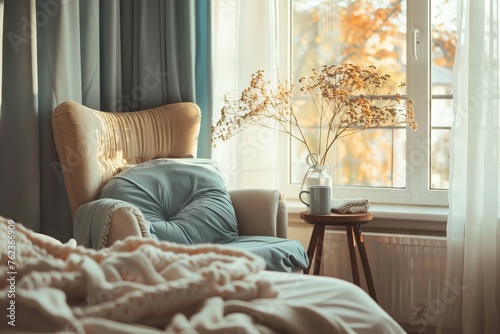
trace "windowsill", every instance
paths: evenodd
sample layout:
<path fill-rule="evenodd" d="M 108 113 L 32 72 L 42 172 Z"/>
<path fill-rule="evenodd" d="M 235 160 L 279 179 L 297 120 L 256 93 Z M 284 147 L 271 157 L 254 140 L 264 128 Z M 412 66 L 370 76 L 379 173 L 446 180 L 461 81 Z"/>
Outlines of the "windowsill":
<path fill-rule="evenodd" d="M 378 233 L 393 233 L 415 235 L 446 236 L 446 226 L 448 211 L 448 207 L 424 206 L 396 205 L 382 204 L 371 204 L 369 211 L 374 215 L 373 221 L 363 227 L 363 231 Z M 289 222 L 292 224 L 307 224 L 300 219 L 299 213 L 306 210 L 306 206 L 299 201 L 290 199 L 286 201 L 289 215 Z"/>

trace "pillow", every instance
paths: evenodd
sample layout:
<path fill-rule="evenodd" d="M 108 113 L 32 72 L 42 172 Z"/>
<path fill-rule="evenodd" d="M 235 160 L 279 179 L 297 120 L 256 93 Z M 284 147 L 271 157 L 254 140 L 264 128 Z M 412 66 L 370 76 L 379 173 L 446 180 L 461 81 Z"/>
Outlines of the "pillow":
<path fill-rule="evenodd" d="M 148 225 L 152 237 L 156 239 L 186 244 L 209 243 L 226 243 L 238 236 L 236 217 L 230 198 L 220 173 L 214 161 L 207 159 L 183 158 L 181 159 L 158 159 L 133 166 L 118 174 L 105 185 L 101 194 L 101 198 L 111 198 L 121 200 L 129 203 L 141 210 Z"/>

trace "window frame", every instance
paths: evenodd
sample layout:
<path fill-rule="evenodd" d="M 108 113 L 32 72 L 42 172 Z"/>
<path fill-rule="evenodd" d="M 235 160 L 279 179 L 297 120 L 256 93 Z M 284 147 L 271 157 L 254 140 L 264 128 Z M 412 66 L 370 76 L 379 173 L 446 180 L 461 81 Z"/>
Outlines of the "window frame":
<path fill-rule="evenodd" d="M 430 123 L 432 98 L 431 94 L 430 59 L 431 29 L 431 7 L 430 0 L 407 0 L 407 89 L 407 97 L 413 99 L 418 130 L 414 131 L 407 128 L 407 140 L 406 144 L 407 162 L 406 189 L 388 188 L 339 186 L 333 185 L 333 198 L 344 198 L 367 197 L 373 203 L 425 206 L 448 206 L 448 191 L 430 189 L 430 136 L 431 132 Z M 282 75 L 290 75 L 292 71 L 292 63 L 291 54 L 293 30 L 292 13 L 293 0 L 276 0 L 278 4 L 278 20 L 280 36 L 280 50 L 287 50 L 279 55 L 279 64 Z M 287 198 L 296 199 L 300 190 L 301 184 L 292 184 L 290 179 L 291 153 L 290 138 L 285 134 L 280 134 L 279 139 L 280 184 L 281 190 Z M 428 54 L 428 57 L 419 56 L 415 60 L 413 56 L 412 29 L 419 29 L 419 36 L 416 46 L 418 55 Z M 427 82 L 426 89 L 422 89 L 418 82 Z"/>

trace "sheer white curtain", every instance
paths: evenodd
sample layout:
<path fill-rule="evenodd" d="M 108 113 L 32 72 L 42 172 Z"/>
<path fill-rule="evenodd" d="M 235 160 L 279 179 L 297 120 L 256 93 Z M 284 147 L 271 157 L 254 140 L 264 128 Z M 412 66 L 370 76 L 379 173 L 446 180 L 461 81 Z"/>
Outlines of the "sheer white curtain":
<path fill-rule="evenodd" d="M 274 80 L 278 77 L 279 59 L 280 55 L 277 19 L 278 0 L 214 0 L 213 5 L 213 23 L 214 95 L 214 124 L 220 115 L 220 111 L 223 105 L 223 97 L 226 92 L 235 97 L 239 97 L 243 89 L 249 85 L 251 74 L 259 70 L 264 70 L 267 78 Z M 228 188 L 232 189 L 251 188 L 266 188 L 279 189 L 278 166 L 279 162 L 277 148 L 278 132 L 271 130 L 257 127 L 249 128 L 223 143 L 217 143 L 212 153 L 212 158 L 218 162 L 225 178 Z"/>
<path fill-rule="evenodd" d="M 499 148 L 500 143 L 499 74 L 499 29 L 498 17 L 499 13 L 498 0 L 479 1 L 459 0 L 458 26 L 459 30 L 454 79 L 455 99 L 455 120 L 452 129 L 450 183 L 449 199 L 450 205 L 448 224 L 448 261 L 447 280 L 449 289 L 445 303 L 461 315 L 463 332 L 467 334 L 484 333 L 500 333 L 500 183 L 500 171 Z"/>

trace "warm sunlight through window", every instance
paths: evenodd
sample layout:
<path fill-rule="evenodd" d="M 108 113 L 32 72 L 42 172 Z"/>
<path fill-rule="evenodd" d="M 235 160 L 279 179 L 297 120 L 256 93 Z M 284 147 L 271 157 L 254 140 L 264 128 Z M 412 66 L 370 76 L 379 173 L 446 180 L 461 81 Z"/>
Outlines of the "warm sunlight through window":
<path fill-rule="evenodd" d="M 408 92 L 401 92 L 415 101 L 415 111 L 419 128 L 414 134 L 404 126 L 390 127 L 367 130 L 338 141 L 335 148 L 335 153 L 328 162 L 335 187 L 359 187 L 410 190 L 409 201 L 415 203 L 415 198 L 423 198 L 423 194 L 438 189 L 448 189 L 449 136 L 453 113 L 452 74 L 456 40 L 456 4 L 454 0 L 435 2 L 394 0 L 365 1 L 355 0 L 293 0 L 292 17 L 292 70 L 296 78 L 307 75 L 313 67 L 320 69 L 323 65 L 351 63 L 365 67 L 373 64 L 380 73 L 389 73 L 393 83 L 406 82 Z M 290 171 L 292 184 L 302 182 L 303 172 L 306 168 L 303 147 L 292 142 Z M 300 108 L 313 108 L 311 99 L 297 93 L 296 105 Z M 422 201 L 428 204 L 442 203 L 445 193 L 438 202 L 434 196 Z M 311 122 L 307 131 L 318 132 L 318 124 Z"/>

